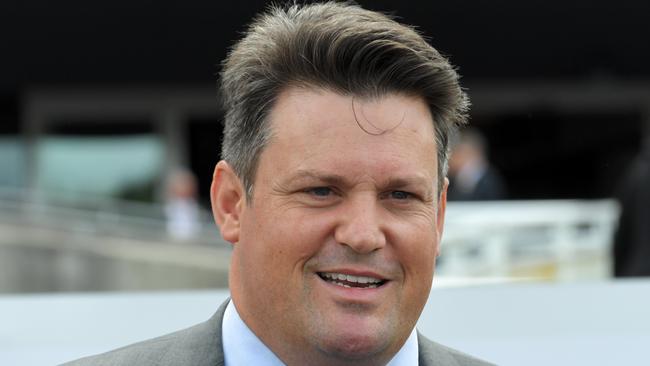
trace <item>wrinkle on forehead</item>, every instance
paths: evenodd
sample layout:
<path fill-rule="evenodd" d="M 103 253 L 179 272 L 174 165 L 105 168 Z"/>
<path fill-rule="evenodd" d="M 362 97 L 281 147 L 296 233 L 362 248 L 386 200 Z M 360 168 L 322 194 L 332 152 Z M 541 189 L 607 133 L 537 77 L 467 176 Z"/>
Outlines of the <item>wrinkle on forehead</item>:
<path fill-rule="evenodd" d="M 433 117 L 428 106 L 422 97 L 400 92 L 391 92 L 375 96 L 367 96 L 341 93 L 337 91 L 322 87 L 300 86 L 292 86 L 282 91 L 278 96 L 277 100 L 284 100 L 302 96 L 316 96 L 335 104 L 341 102 L 334 100 L 340 98 L 349 99 L 349 115 L 341 116 L 348 120 L 366 134 L 379 136 L 396 129 L 407 121 L 407 116 L 416 109 L 421 109 L 427 116 L 427 126 L 433 133 Z M 304 115 L 306 111 L 302 105 L 293 105 L 292 112 L 298 115 Z M 406 128 L 416 134 L 421 134 L 417 127 L 412 124 Z M 405 99 L 412 108 L 404 107 Z M 277 123 L 282 123 L 282 119 L 275 119 Z M 417 100 L 421 103 L 412 103 Z M 277 104 L 273 109 L 277 110 Z"/>
<path fill-rule="evenodd" d="M 287 154 L 283 156 L 285 169 L 294 170 L 313 167 L 315 163 L 322 169 L 344 175 L 359 174 L 370 168 L 375 177 L 411 174 L 417 171 L 426 170 L 426 176 L 436 182 L 437 154 L 435 142 L 435 133 L 429 110 L 425 103 L 417 97 L 399 94 L 390 94 L 370 99 L 362 99 L 325 90 L 315 89 L 295 88 L 284 91 L 279 97 L 270 117 L 274 135 L 265 150 L 286 149 Z M 375 127 L 390 129 L 380 135 L 369 134 L 361 129 L 355 121 L 352 106 L 353 99 L 354 104 Z M 348 166 L 351 161 L 356 161 L 358 170 L 354 172 L 340 170 L 340 166 Z M 278 163 L 279 155 L 273 158 L 262 155 L 262 160 L 268 159 L 274 165 Z"/>

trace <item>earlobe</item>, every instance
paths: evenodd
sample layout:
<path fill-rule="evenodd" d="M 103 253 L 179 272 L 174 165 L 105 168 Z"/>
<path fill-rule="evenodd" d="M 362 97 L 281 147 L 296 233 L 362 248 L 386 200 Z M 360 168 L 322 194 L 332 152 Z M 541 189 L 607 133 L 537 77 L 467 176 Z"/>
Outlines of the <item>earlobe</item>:
<path fill-rule="evenodd" d="M 227 241 L 233 244 L 239 242 L 241 210 L 245 204 L 245 199 L 243 187 L 240 180 L 232 168 L 226 161 L 222 160 L 216 165 L 211 186 L 211 202 L 214 219 L 221 232 L 222 237 Z"/>

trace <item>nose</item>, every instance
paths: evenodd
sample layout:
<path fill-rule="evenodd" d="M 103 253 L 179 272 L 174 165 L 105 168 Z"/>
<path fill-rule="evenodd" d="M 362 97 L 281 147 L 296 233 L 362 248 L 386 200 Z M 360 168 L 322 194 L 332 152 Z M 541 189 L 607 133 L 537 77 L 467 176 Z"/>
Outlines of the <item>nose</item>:
<path fill-rule="evenodd" d="M 347 203 L 342 207 L 344 211 L 340 216 L 340 220 L 336 228 L 334 238 L 339 244 L 348 246 L 356 252 L 360 254 L 364 254 L 372 252 L 385 246 L 386 244 L 386 237 L 380 217 L 380 206 L 374 197 L 365 197 Z"/>

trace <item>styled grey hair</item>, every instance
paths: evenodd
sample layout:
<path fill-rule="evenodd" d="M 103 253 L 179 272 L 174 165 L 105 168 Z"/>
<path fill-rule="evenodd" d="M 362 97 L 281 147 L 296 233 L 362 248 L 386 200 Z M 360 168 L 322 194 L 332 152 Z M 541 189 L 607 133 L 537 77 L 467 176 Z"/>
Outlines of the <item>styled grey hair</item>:
<path fill-rule="evenodd" d="M 427 104 L 433 117 L 437 147 L 438 173 L 439 192 L 447 172 L 449 140 L 461 124 L 466 123 L 469 101 L 459 84 L 459 77 L 451 64 L 423 39 L 421 35 L 411 27 L 399 23 L 386 15 L 364 9 L 353 3 L 327 2 L 322 4 L 301 5 L 291 4 L 284 8 L 275 6 L 253 20 L 242 39 L 236 43 L 223 63 L 220 91 L 225 112 L 222 158 L 230 164 L 243 182 L 249 202 L 252 197 L 258 159 L 271 134 L 267 118 L 279 94 L 291 86 L 314 87 L 363 98 L 377 98 L 392 93 L 397 93 L 421 97 Z"/>

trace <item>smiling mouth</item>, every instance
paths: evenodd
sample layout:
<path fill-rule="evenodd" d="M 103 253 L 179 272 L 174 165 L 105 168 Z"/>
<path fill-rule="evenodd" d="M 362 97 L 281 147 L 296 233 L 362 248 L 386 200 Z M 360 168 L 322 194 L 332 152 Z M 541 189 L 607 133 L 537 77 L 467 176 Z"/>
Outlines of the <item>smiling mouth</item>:
<path fill-rule="evenodd" d="M 364 276 L 356 276 L 343 274 L 339 273 L 323 272 L 318 272 L 319 277 L 325 281 L 329 283 L 343 287 L 349 288 L 353 288 L 370 289 L 379 287 L 383 285 L 388 281 L 377 278 Z"/>

